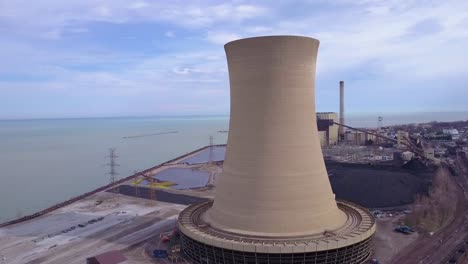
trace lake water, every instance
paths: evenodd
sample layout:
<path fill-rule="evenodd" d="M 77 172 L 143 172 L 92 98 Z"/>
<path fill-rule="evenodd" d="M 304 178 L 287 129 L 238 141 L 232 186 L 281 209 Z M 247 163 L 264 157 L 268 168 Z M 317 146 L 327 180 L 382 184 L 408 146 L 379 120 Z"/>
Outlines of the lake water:
<path fill-rule="evenodd" d="M 171 117 L 131 118 L 62 119 L 50 120 L 20 120 L 0 121 L 0 222 L 10 220 L 45 208 L 72 197 L 94 189 L 109 182 L 107 159 L 108 149 L 112 147 L 116 148 L 119 178 L 127 177 L 137 171 L 145 169 L 209 144 L 209 137 L 213 135 L 215 144 L 226 144 L 227 133 L 218 133 L 218 130 L 228 129 L 228 116 L 210 117 Z M 418 114 L 384 115 L 384 125 L 419 122 L 464 120 L 468 119 L 468 113 L 430 113 Z M 348 125 L 362 127 L 377 127 L 377 115 L 350 115 L 346 117 Z M 150 134 L 154 135 L 142 137 L 131 137 Z M 175 131 L 178 133 L 166 133 Z"/>
<path fill-rule="evenodd" d="M 209 144 L 209 137 L 213 135 L 215 144 L 226 144 L 227 133 L 218 133 L 219 130 L 228 128 L 228 116 L 220 117 L 154 118 L 117 118 L 95 119 L 39 120 L 0 121 L 0 223 L 25 214 L 29 214 L 88 191 L 92 190 L 109 182 L 108 170 L 108 149 L 114 147 L 118 156 L 116 161 L 120 166 L 116 168 L 119 178 L 127 177 L 137 171 L 151 167 Z M 179 131 L 174 133 L 132 138 L 123 137 L 170 132 Z"/>
<path fill-rule="evenodd" d="M 193 188 L 200 188 L 205 186 L 208 184 L 210 173 L 206 171 L 188 168 L 169 168 L 158 173 L 153 177 L 162 181 L 169 181 L 177 184 L 170 188 L 182 190 Z"/>

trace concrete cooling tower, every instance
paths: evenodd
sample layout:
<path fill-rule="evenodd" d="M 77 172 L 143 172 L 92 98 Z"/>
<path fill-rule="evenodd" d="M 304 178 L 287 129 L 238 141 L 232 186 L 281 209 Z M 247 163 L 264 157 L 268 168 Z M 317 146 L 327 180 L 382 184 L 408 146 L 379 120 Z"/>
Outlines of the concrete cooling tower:
<path fill-rule="evenodd" d="M 316 121 L 314 89 L 317 51 L 320 41 L 311 38 L 294 36 L 270 36 L 236 40 L 225 45 L 228 64 L 231 93 L 231 111 L 227 150 L 222 175 L 218 181 L 214 201 L 190 206 L 180 213 L 179 220 L 183 253 L 195 263 L 358 263 L 362 263 L 370 256 L 370 243 L 375 232 L 375 222 L 373 216 L 364 208 L 348 202 L 336 200 L 329 181 L 320 146 Z"/>

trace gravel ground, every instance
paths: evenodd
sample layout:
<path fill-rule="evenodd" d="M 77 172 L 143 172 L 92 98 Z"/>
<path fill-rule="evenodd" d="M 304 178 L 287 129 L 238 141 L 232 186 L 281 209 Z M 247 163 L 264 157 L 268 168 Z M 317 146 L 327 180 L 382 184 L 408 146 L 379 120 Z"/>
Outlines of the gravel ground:
<path fill-rule="evenodd" d="M 374 243 L 373 247 L 374 251 L 373 258 L 378 259 L 380 263 L 384 264 L 391 263 L 391 259 L 401 250 L 409 245 L 413 242 L 418 238 L 418 233 L 414 233 L 410 235 L 406 235 L 401 233 L 398 233 L 393 230 L 399 221 L 403 216 L 398 217 L 377 219 L 377 232 L 373 243 Z"/>
<path fill-rule="evenodd" d="M 6 227 L 0 228 L 0 256 L 5 257 L 5 260 L 0 259 L 0 264 L 45 263 L 63 264 L 84 263 L 87 257 L 92 256 L 112 250 L 121 250 L 142 242 L 161 232 L 174 227 L 176 222 L 177 215 L 186 206 L 153 201 L 108 193 L 99 193 L 89 197 L 35 219 Z M 77 225 L 100 217 L 104 219 L 81 228 Z M 71 227 L 76 227 L 72 230 L 64 232 Z"/>

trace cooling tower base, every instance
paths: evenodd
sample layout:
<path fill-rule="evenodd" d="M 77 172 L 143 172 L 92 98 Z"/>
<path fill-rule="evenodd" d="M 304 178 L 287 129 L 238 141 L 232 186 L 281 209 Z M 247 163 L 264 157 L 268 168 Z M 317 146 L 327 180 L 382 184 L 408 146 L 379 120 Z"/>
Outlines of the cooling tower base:
<path fill-rule="evenodd" d="M 241 235 L 214 228 L 203 222 L 202 215 L 212 206 L 212 202 L 208 202 L 191 206 L 185 209 L 179 216 L 179 226 L 181 233 L 182 249 L 185 255 L 195 263 L 276 263 L 286 264 L 291 263 L 312 263 L 316 264 L 323 263 L 362 263 L 367 260 L 370 255 L 371 249 L 370 245 L 375 229 L 375 221 L 369 210 L 351 203 L 337 200 L 338 207 L 347 215 L 347 221 L 343 226 L 335 230 L 328 230 L 322 233 L 308 236 L 280 237 L 261 237 Z"/>

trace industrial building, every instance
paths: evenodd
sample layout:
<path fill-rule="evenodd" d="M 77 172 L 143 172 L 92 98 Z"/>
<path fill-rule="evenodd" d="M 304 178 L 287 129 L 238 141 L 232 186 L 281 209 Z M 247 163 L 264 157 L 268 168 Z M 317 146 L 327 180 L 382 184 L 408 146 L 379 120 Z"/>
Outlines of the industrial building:
<path fill-rule="evenodd" d="M 366 133 L 359 131 L 348 131 L 343 135 L 345 135 L 344 138 L 346 143 L 356 145 L 365 145 L 369 143 L 370 142 L 374 142 L 376 137 L 374 135 Z"/>
<path fill-rule="evenodd" d="M 320 147 L 315 108 L 315 71 L 319 41 L 311 38 L 294 36 L 272 36 L 236 40 L 225 45 L 228 64 L 231 95 L 230 127 L 225 160 L 222 175 L 218 181 L 214 200 L 190 206 L 179 214 L 178 224 L 181 234 L 182 252 L 195 263 L 316 263 L 365 263 L 371 252 L 370 245 L 375 232 L 375 221 L 372 214 L 365 208 L 345 201 L 337 201 L 331 188 Z"/>
<path fill-rule="evenodd" d="M 406 147 L 403 144 L 403 142 L 407 142 L 405 141 L 409 138 L 409 134 L 408 132 L 399 130 L 396 135 L 397 139 L 397 147 L 400 148 Z"/>
<path fill-rule="evenodd" d="M 412 159 L 414 157 L 414 153 L 409 151 L 405 151 L 401 153 L 401 157 L 404 161 L 408 161 Z"/>
<path fill-rule="evenodd" d="M 333 123 L 338 123 L 338 117 L 337 113 L 331 112 L 317 112 L 316 116 L 319 133 L 319 135 L 321 146 L 334 145 L 338 144 L 338 136 L 339 126 Z"/>
<path fill-rule="evenodd" d="M 424 148 L 424 153 L 425 157 L 427 157 L 429 159 L 434 159 L 435 157 L 435 155 L 434 148 Z"/>
<path fill-rule="evenodd" d="M 452 140 L 458 140 L 460 139 L 460 135 L 458 130 L 456 129 L 443 129 L 443 134 L 450 135 Z"/>

